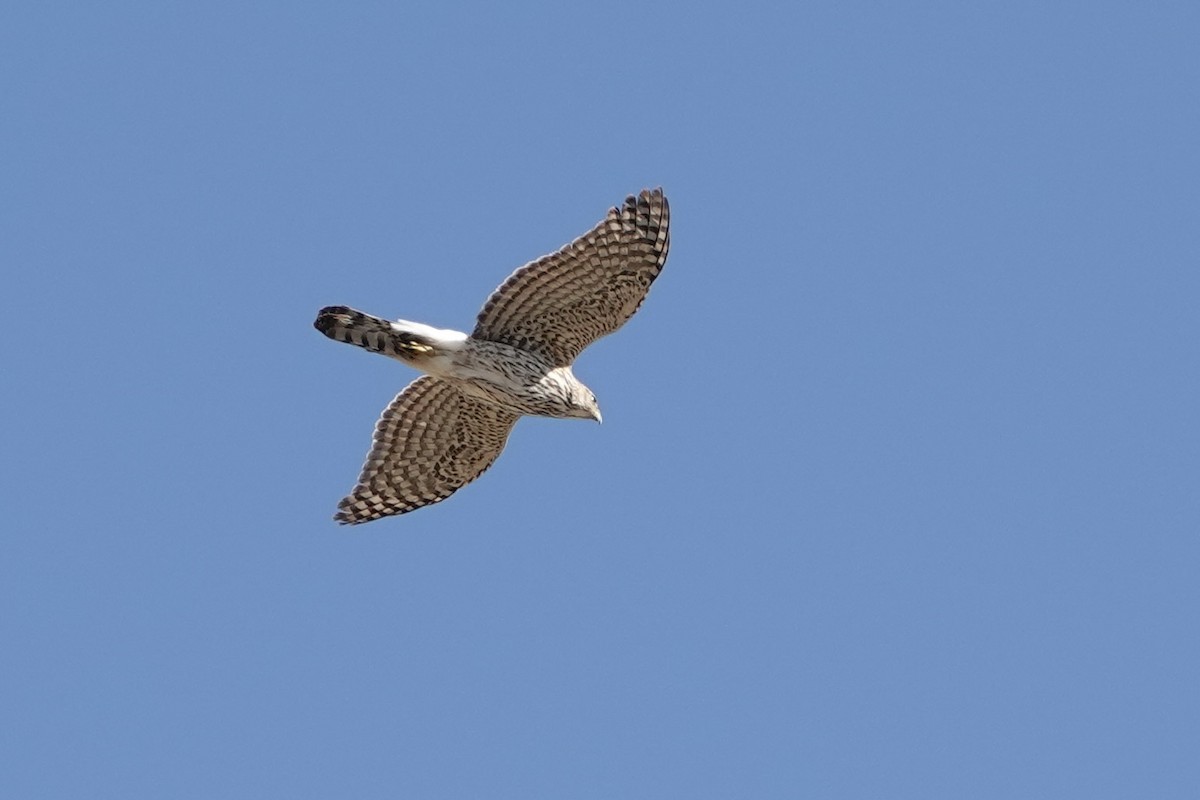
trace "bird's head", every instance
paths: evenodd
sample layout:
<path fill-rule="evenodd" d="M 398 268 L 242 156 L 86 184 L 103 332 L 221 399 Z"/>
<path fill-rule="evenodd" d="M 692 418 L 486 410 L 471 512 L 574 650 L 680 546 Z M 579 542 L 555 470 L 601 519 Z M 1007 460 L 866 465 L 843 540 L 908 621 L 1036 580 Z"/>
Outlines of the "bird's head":
<path fill-rule="evenodd" d="M 571 405 L 574 417 L 585 419 L 592 419 L 602 424 L 602 417 L 595 394 L 581 384 L 572 392 Z"/>

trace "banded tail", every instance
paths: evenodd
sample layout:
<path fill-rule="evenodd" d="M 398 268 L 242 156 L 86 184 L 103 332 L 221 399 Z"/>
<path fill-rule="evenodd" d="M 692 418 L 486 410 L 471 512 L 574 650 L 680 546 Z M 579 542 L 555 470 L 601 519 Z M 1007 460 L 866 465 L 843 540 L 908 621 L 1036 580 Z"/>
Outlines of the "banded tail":
<path fill-rule="evenodd" d="M 368 350 L 406 361 L 410 361 L 431 355 L 437 343 L 435 339 L 412 331 L 402 329 L 399 324 L 375 317 L 345 306 L 330 306 L 320 310 L 313 326 L 328 337 L 337 341 L 353 344 Z"/>

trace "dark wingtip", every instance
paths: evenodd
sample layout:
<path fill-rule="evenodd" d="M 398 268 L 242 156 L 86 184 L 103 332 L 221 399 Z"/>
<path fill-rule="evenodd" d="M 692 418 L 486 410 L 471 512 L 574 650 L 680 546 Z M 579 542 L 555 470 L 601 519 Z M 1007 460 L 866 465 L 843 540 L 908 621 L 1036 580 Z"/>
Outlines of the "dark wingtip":
<path fill-rule="evenodd" d="M 339 502 L 337 511 L 332 518 L 339 526 L 344 526 L 353 525 L 361 521 L 351 514 L 344 500 Z"/>

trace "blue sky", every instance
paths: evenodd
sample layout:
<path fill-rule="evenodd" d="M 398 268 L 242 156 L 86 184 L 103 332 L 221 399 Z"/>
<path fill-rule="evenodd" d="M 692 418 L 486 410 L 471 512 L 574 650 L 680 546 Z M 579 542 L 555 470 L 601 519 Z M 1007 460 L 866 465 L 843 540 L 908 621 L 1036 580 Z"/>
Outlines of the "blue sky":
<path fill-rule="evenodd" d="M 934 798 L 1193 797 L 1200 780 L 1199 507 L 1200 13 L 1189 3 L 640 4 L 251 4 L 18 4 L 0 31 L 0 250 L 5 300 L 3 496 L 7 513 L 0 571 L 0 795 L 26 798 L 642 798 Z M 524 419 L 492 471 L 442 505 L 347 531 L 329 519 L 357 475 L 377 414 L 415 374 L 398 364 L 324 339 L 310 322 L 329 303 L 468 331 L 484 298 L 512 269 L 580 234 L 631 191 L 662 184 L 672 202 L 672 256 L 638 317 L 582 355 L 575 371 L 598 395 L 606 423 Z"/>

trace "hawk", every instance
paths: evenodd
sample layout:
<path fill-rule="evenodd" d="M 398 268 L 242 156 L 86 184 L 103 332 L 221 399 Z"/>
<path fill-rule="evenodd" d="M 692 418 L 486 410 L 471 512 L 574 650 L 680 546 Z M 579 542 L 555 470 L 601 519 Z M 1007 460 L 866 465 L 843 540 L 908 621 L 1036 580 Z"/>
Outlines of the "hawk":
<path fill-rule="evenodd" d="M 344 306 L 329 306 L 320 311 L 313 325 L 329 338 L 389 356 L 425 373 L 400 392 L 385 409 L 376 426 L 371 447 L 355 488 L 339 504 L 335 519 L 342 524 L 363 523 L 440 502 L 483 473 L 500 454 L 515 423 L 522 415 L 602 420 L 594 393 L 574 376 L 571 366 L 582 350 L 597 339 L 618 329 L 636 312 L 665 263 L 669 247 L 669 207 L 661 188 L 630 196 L 587 233 L 559 249 L 516 270 L 485 302 L 471 335 L 403 320 L 390 322 Z"/>

